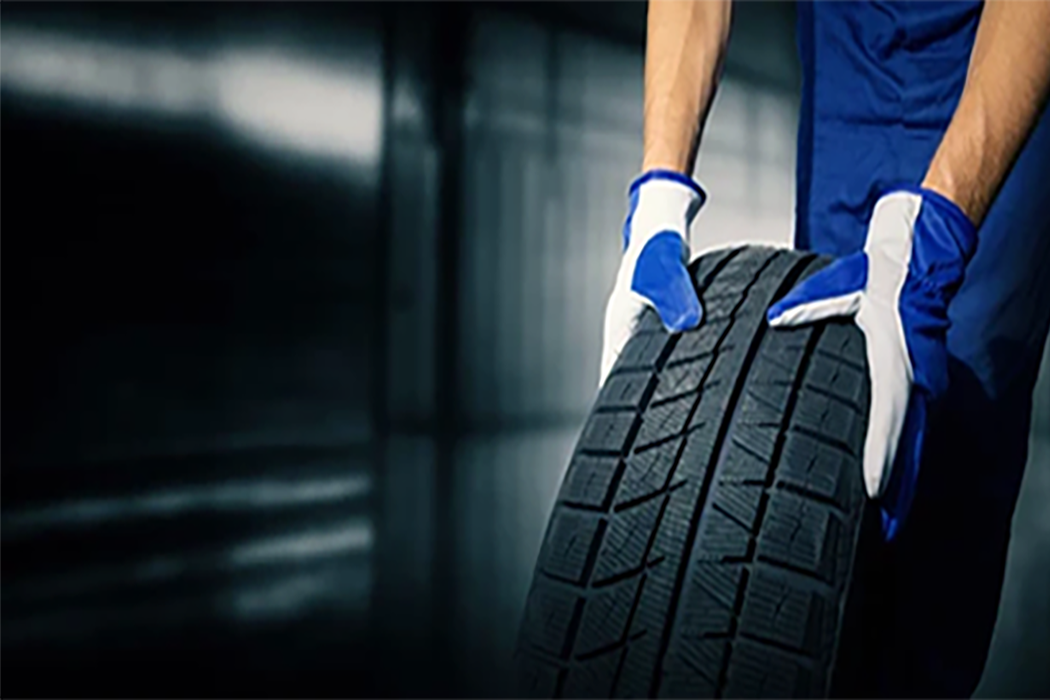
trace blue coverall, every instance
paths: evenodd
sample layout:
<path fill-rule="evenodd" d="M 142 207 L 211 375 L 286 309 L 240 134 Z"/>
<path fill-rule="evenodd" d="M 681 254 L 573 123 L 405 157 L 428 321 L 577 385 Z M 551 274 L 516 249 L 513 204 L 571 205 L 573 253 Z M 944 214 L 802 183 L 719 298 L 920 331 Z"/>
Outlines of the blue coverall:
<path fill-rule="evenodd" d="M 900 536 L 881 553 L 885 587 L 878 594 L 887 603 L 873 621 L 881 625 L 879 653 L 873 655 L 878 694 L 917 697 L 971 695 L 983 670 L 998 607 L 1012 516 L 1026 460 L 1033 390 L 1050 320 L 1050 110 L 1045 110 L 980 229 L 978 248 L 949 312 L 950 389 L 926 442 L 913 509 Z M 798 146 L 796 246 L 838 257 L 862 249 L 873 204 L 889 185 L 921 182 L 961 95 L 981 10 L 980 2 L 819 3 L 798 5 L 798 41 L 804 75 Z"/>

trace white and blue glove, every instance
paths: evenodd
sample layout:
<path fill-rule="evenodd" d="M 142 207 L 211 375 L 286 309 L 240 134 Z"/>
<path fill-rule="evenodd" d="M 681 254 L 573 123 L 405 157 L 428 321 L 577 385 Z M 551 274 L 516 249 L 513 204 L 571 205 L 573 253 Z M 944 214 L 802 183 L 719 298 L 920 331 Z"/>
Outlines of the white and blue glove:
<path fill-rule="evenodd" d="M 638 177 L 629 187 L 629 209 L 623 230 L 624 253 L 614 287 L 606 307 L 602 360 L 599 386 L 604 382 L 647 307 L 654 308 L 669 333 L 679 332 L 696 327 L 702 318 L 702 310 L 690 275 L 686 266 L 689 260 L 689 227 L 707 198 L 703 189 L 689 177 L 671 170 L 651 170 Z"/>
<path fill-rule="evenodd" d="M 864 480 L 869 497 L 881 499 L 883 534 L 888 541 L 896 535 L 912 502 L 929 412 L 944 394 L 948 383 L 946 336 L 949 325 L 947 307 L 963 280 L 965 267 L 978 243 L 975 227 L 958 206 L 933 191 L 907 187 L 883 195 L 874 206 L 863 251 L 838 260 L 802 282 L 767 311 L 771 327 L 793 326 L 835 317 L 852 317 L 864 333 L 871 384 L 870 412 L 863 457 Z"/>

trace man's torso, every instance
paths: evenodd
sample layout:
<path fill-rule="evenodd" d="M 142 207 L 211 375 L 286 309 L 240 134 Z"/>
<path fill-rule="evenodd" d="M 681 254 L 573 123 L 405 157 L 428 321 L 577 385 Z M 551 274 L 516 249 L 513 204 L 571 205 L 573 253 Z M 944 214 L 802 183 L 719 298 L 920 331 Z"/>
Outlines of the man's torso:
<path fill-rule="evenodd" d="M 865 223 L 878 195 L 897 183 L 919 184 L 953 113 L 963 87 L 981 9 L 980 2 L 804 2 L 798 4 L 798 41 L 803 71 L 803 84 L 798 153 L 798 213 L 796 241 L 798 246 L 836 255 L 848 254 L 863 246 Z"/>

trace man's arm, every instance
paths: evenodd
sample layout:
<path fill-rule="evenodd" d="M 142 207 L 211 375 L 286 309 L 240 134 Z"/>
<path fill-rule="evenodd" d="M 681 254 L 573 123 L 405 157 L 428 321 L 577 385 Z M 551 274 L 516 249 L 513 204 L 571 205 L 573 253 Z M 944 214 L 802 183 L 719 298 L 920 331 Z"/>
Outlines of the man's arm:
<path fill-rule="evenodd" d="M 681 332 L 700 324 L 703 312 L 687 264 L 689 257 L 689 228 L 707 196 L 692 176 L 700 134 L 715 91 L 728 38 L 730 19 L 730 0 L 649 0 L 645 68 L 644 152 L 641 175 L 629 186 L 629 209 L 623 231 L 623 257 L 606 307 L 599 386 L 604 383 L 647 307 L 655 310 L 668 332 Z"/>
<path fill-rule="evenodd" d="M 645 61 L 644 157 L 642 170 L 665 169 L 691 175 L 694 168 L 700 135 L 717 87 L 729 34 L 731 7 L 731 0 L 650 0 L 648 7 L 646 56 Z"/>
<path fill-rule="evenodd" d="M 977 227 L 981 223 L 1035 123 L 1050 91 L 1050 1 L 989 0 L 984 7 L 971 56 L 964 90 L 952 119 L 927 172 L 923 186 L 945 196 L 958 205 Z"/>

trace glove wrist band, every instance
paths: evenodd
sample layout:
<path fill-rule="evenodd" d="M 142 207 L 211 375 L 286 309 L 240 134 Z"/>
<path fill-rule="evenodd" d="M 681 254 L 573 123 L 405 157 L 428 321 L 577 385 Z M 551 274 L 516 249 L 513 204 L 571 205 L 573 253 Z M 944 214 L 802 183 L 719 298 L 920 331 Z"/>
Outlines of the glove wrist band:
<path fill-rule="evenodd" d="M 707 198 L 705 190 L 692 178 L 677 171 L 666 169 L 652 169 L 642 174 L 633 181 L 629 187 L 628 192 L 629 196 L 634 196 L 640 187 L 646 183 L 656 181 L 673 182 L 684 186 L 691 190 L 699 200 L 697 209 L 703 206 Z"/>
<path fill-rule="evenodd" d="M 933 190 L 910 184 L 902 184 L 885 190 L 880 199 L 896 192 L 907 192 L 921 197 L 924 204 L 931 206 L 945 223 L 947 231 L 955 241 L 964 263 L 968 262 L 975 252 L 977 241 L 977 230 L 973 223 L 960 206 L 947 197 Z"/>

